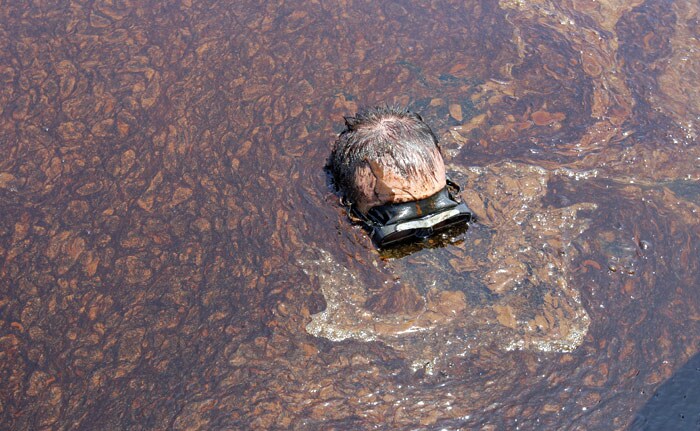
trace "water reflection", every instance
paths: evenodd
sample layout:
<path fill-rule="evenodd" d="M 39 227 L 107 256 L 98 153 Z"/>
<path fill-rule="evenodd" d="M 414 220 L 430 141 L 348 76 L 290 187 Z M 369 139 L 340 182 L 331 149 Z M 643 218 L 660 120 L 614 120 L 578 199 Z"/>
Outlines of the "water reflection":
<path fill-rule="evenodd" d="M 653 395 L 636 416 L 629 430 L 684 429 L 696 429 L 700 427 L 700 409 L 697 404 L 697 400 L 700 396 L 700 355 L 695 355 L 669 379 L 655 391 Z"/>

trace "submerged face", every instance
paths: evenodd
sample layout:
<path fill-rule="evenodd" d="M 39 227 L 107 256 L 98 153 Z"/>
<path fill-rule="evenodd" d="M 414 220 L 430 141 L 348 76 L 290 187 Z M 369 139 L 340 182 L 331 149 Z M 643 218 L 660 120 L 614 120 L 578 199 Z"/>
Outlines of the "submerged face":
<path fill-rule="evenodd" d="M 427 124 L 418 115 L 402 109 L 386 107 L 368 109 L 346 119 L 346 129 L 339 136 L 334 145 L 330 161 L 330 167 L 339 190 L 359 213 L 366 213 L 371 207 L 391 203 L 399 203 L 420 200 L 435 194 L 445 187 L 446 180 L 444 163 L 435 135 Z"/>
<path fill-rule="evenodd" d="M 359 113 L 356 117 L 346 118 L 346 129 L 339 136 L 334 145 L 329 164 L 336 184 L 349 206 L 349 212 L 362 221 L 377 247 L 392 247 L 400 243 L 427 238 L 438 232 L 469 222 L 471 218 L 471 212 L 465 204 L 455 200 L 451 190 L 458 189 L 457 185 L 447 182 L 444 163 L 436 137 L 428 125 L 416 114 L 398 108 L 374 108 Z"/>
<path fill-rule="evenodd" d="M 370 160 L 355 169 L 354 186 L 358 192 L 355 204 L 358 211 L 365 214 L 370 208 L 388 203 L 400 203 L 419 200 L 433 195 L 445 187 L 446 179 L 444 163 L 437 146 L 431 152 L 432 162 L 429 170 L 427 165 L 421 171 L 414 174 L 404 175 L 396 167 L 390 157 L 385 156 Z"/>

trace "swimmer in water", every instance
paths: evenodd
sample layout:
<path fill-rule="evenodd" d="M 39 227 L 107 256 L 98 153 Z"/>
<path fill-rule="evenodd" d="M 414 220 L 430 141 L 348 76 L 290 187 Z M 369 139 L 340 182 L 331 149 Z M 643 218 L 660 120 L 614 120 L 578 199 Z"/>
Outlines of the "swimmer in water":
<path fill-rule="evenodd" d="M 361 221 L 370 232 L 376 245 L 383 248 L 407 241 L 422 239 L 452 226 L 469 222 L 472 218 L 471 212 L 463 202 L 458 202 L 454 197 L 460 189 L 446 178 L 445 167 L 436 136 L 419 115 L 400 108 L 378 107 L 362 110 L 353 117 L 345 117 L 345 130 L 341 132 L 334 144 L 328 166 L 337 187 L 352 219 Z"/>

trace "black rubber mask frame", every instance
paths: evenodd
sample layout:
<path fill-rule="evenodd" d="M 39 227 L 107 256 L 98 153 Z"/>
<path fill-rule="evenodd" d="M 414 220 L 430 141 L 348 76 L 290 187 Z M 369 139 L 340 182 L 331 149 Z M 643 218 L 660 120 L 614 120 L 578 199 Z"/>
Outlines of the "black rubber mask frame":
<path fill-rule="evenodd" d="M 473 220 L 472 212 L 465 203 L 457 201 L 453 196 L 452 191 L 456 194 L 460 191 L 459 186 L 448 179 L 446 186 L 434 195 L 424 199 L 402 203 L 386 204 L 370 208 L 366 215 L 360 213 L 350 206 L 351 218 L 360 220 L 368 229 L 373 240 L 378 247 L 385 248 L 405 242 L 425 239 L 436 233 L 460 224 L 465 224 Z"/>

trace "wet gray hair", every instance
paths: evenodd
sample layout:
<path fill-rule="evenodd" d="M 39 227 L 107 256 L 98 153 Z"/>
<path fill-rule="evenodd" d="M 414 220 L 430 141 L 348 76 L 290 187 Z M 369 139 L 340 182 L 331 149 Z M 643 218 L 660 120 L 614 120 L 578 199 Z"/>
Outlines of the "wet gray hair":
<path fill-rule="evenodd" d="M 346 128 L 339 135 L 334 144 L 327 166 L 332 174 L 336 188 L 351 202 L 357 202 L 361 193 L 356 188 L 354 178 L 358 168 L 372 161 L 390 160 L 394 169 L 405 177 L 426 178 L 434 176 L 435 148 L 440 151 L 437 137 L 419 115 L 404 108 L 388 107 L 375 107 L 362 110 L 353 117 L 344 117 Z"/>

